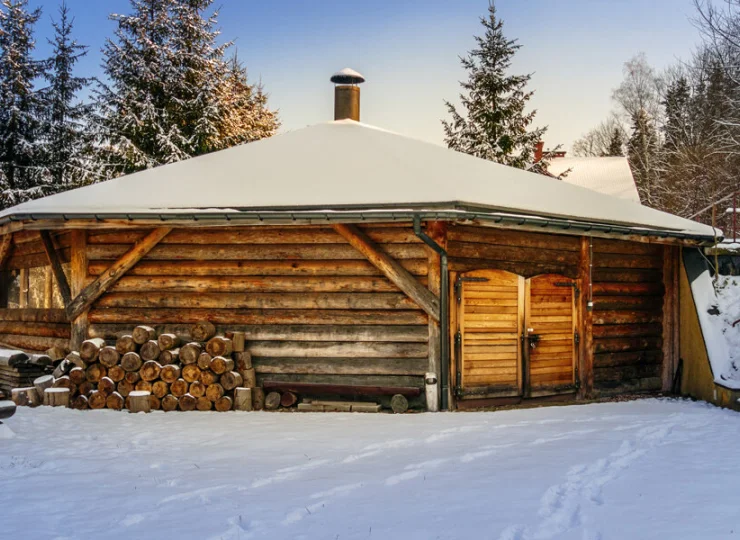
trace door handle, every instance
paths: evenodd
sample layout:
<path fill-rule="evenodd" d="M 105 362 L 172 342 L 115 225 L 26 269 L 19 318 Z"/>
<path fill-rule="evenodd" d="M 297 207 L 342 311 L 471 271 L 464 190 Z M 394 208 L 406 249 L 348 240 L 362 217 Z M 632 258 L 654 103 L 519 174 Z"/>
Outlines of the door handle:
<path fill-rule="evenodd" d="M 528 338 L 529 345 L 531 349 L 535 349 L 537 345 L 540 340 L 540 335 L 536 334 L 530 334 L 526 337 Z"/>

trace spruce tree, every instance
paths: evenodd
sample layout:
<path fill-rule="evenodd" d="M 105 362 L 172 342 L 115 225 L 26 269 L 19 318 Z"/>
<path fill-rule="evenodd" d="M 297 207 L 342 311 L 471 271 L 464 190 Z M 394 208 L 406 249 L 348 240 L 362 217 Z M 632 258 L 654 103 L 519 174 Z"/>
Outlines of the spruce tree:
<path fill-rule="evenodd" d="M 606 153 L 606 157 L 622 157 L 624 153 L 623 149 L 624 143 L 622 131 L 619 127 L 615 127 L 612 132 L 611 139 L 610 137 L 608 148 Z"/>
<path fill-rule="evenodd" d="M 645 110 L 639 110 L 633 119 L 631 138 L 628 142 L 628 156 L 638 192 L 642 203 L 648 206 L 655 207 L 659 204 L 658 200 L 659 144 L 656 130 L 652 120 Z"/>
<path fill-rule="evenodd" d="M 77 95 L 90 83 L 90 79 L 76 76 L 74 70 L 78 61 L 87 54 L 87 48 L 72 38 L 73 22 L 68 8 L 64 2 L 59 9 L 59 19 L 53 23 L 55 33 L 54 39 L 49 41 L 53 48 L 53 53 L 47 78 L 49 85 L 42 93 L 45 116 L 45 139 L 43 160 L 51 176 L 52 190 L 59 191 L 90 182 L 90 162 L 91 138 L 87 131 L 87 125 L 91 111 L 91 106 L 80 101 Z"/>
<path fill-rule="evenodd" d="M 276 133 L 280 125 L 276 112 L 267 107 L 267 96 L 261 85 L 249 83 L 246 70 L 235 53 L 229 62 L 225 76 L 219 84 L 218 94 L 220 106 L 219 132 L 214 149 L 223 149 L 269 137 Z"/>
<path fill-rule="evenodd" d="M 33 58 L 34 45 L 33 28 L 41 14 L 40 9 L 28 11 L 28 0 L 1 0 L 0 5 L 0 207 L 11 206 L 43 195 L 46 185 L 42 169 L 38 167 L 39 157 L 38 145 L 40 134 L 40 99 L 34 85 L 44 72 L 45 64 Z"/>
<path fill-rule="evenodd" d="M 463 92 L 460 97 L 464 112 L 460 114 L 452 103 L 445 102 L 452 119 L 444 122 L 445 141 L 449 148 L 492 161 L 520 168 L 532 167 L 536 147 L 547 128 L 530 129 L 537 111 L 525 112 L 526 106 L 534 93 L 526 89 L 532 75 L 507 75 L 514 56 L 521 46 L 516 40 L 506 39 L 503 30 L 503 21 L 497 17 L 495 6 L 491 1 L 487 17 L 480 19 L 486 33 L 481 37 L 474 37 L 478 46 L 461 59 L 461 63 L 468 73 L 467 81 L 461 82 Z"/>

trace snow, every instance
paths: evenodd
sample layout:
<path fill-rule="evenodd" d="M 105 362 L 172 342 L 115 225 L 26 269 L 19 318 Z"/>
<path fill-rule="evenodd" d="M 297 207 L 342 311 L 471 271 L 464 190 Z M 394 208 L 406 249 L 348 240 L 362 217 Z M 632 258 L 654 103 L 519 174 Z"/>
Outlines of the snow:
<path fill-rule="evenodd" d="M 720 346 L 725 346 L 719 354 L 725 354 L 724 361 L 716 361 L 713 355 L 718 353 L 710 350 L 710 357 L 716 382 L 733 389 L 740 389 L 740 323 L 736 327 L 732 326 L 734 322 L 740 319 L 740 276 L 720 276 L 715 284 L 716 292 L 715 304 L 720 314 L 714 317 L 710 316 L 713 330 L 722 334 L 714 338 L 721 342 Z"/>
<path fill-rule="evenodd" d="M 563 218 L 665 231 L 669 230 L 707 238 L 714 238 L 714 228 L 545 176 L 505 166 L 351 121 L 343 120 L 313 126 L 244 145 L 25 203 L 0 212 L 0 217 L 52 214 L 152 214 L 179 214 L 185 208 L 238 208 L 245 211 L 348 208 L 359 210 L 383 208 L 388 209 L 429 206 L 437 210 L 455 209 L 458 203 L 479 206 L 481 215 L 486 211 L 514 212 L 537 216 Z"/>
<path fill-rule="evenodd" d="M 0 518 L 7 538 L 73 538 L 144 539 L 173 538 L 236 539 L 442 539 L 487 538 L 503 540 L 548 539 L 720 539 L 740 535 L 737 449 L 740 445 L 740 417 L 737 413 L 690 401 L 649 399 L 641 401 L 503 411 L 493 413 L 387 414 L 173 413 L 132 414 L 109 411 L 78 411 L 56 408 L 21 409 L 6 423 L 17 435 L 0 443 Z"/>
<path fill-rule="evenodd" d="M 553 158 L 550 162 L 547 169 L 550 174 L 557 176 L 569 171 L 562 181 L 598 192 L 634 202 L 640 204 L 640 199 L 628 159 L 623 157 L 578 157 L 574 158 Z"/>

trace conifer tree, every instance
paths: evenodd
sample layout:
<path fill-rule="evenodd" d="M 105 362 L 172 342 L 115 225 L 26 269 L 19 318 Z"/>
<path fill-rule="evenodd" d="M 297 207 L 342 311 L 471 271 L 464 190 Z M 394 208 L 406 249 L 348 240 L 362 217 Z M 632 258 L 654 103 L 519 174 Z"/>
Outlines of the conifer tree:
<path fill-rule="evenodd" d="M 623 151 L 624 143 L 622 129 L 618 127 L 614 127 L 611 136 L 606 154 L 607 157 L 622 157 L 624 154 L 624 149 Z"/>
<path fill-rule="evenodd" d="M 646 110 L 639 110 L 633 119 L 631 138 L 628 142 L 628 156 L 634 177 L 638 193 L 643 204 L 653 207 L 658 206 L 657 196 L 659 175 L 658 176 L 659 143 L 655 126 Z"/>
<path fill-rule="evenodd" d="M 532 75 L 511 75 L 507 73 L 512 64 L 512 59 L 521 46 L 514 40 L 506 38 L 503 31 L 503 21 L 497 17 L 495 5 L 491 1 L 487 17 L 480 19 L 486 33 L 481 37 L 475 36 L 477 47 L 460 60 L 468 75 L 467 81 L 461 82 L 463 92 L 460 96 L 463 110 L 461 114 L 451 102 L 445 102 L 451 117 L 451 121 L 444 121 L 445 141 L 449 148 L 492 161 L 520 168 L 532 167 L 536 147 L 547 128 L 531 128 L 536 112 L 526 112 L 525 108 L 534 93 L 526 89 Z"/>
<path fill-rule="evenodd" d="M 42 195 L 46 186 L 41 169 L 38 165 L 39 152 L 38 143 L 40 132 L 39 114 L 40 104 L 39 96 L 34 86 L 38 78 L 44 74 L 45 63 L 32 58 L 35 45 L 33 29 L 41 14 L 39 9 L 28 11 L 28 0 L 1 0 L 0 5 L 0 207 L 11 206 Z"/>
<path fill-rule="evenodd" d="M 69 9 L 64 2 L 59 9 L 59 19 L 53 23 L 55 33 L 54 39 L 49 41 L 53 48 L 53 53 L 47 75 L 49 86 L 42 93 L 44 112 L 44 127 L 45 135 L 43 160 L 51 177 L 52 190 L 59 191 L 90 182 L 90 154 L 92 141 L 87 131 L 87 125 L 91 111 L 91 106 L 79 100 L 78 94 L 90 83 L 90 79 L 76 76 L 74 70 L 78 61 L 87 54 L 87 48 L 72 38 L 73 22 Z"/>

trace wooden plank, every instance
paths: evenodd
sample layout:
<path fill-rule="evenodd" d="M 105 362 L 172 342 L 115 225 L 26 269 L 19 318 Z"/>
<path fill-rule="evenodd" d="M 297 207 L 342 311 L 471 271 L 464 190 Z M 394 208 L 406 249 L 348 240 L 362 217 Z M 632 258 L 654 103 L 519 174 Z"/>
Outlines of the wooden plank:
<path fill-rule="evenodd" d="M 48 230 L 40 231 L 40 235 L 46 255 L 55 277 L 65 307 L 69 305 L 71 301 L 71 292 L 67 277 L 64 271 L 55 246 Z"/>
<path fill-rule="evenodd" d="M 304 394 L 302 393 L 317 395 L 328 394 L 360 396 L 370 395 L 379 396 L 391 396 L 396 394 L 400 394 L 410 397 L 418 397 L 421 393 L 421 388 L 417 387 L 388 386 L 348 385 L 324 383 L 293 382 L 272 380 L 263 380 L 262 385 L 265 391 L 277 390 L 294 392 L 298 394 Z"/>
<path fill-rule="evenodd" d="M 375 310 L 305 309 L 301 310 L 277 309 L 183 309 L 141 308 L 107 308 L 91 310 L 89 317 L 91 323 L 122 323 L 138 325 L 144 320 L 149 324 L 184 323 L 193 324 L 202 320 L 208 320 L 215 324 L 233 325 L 237 324 L 250 325 L 275 325 L 279 324 L 312 325 L 428 325 L 428 316 L 420 310 Z"/>
<path fill-rule="evenodd" d="M 578 352 L 579 390 L 577 395 L 581 398 L 589 398 L 593 395 L 594 383 L 594 329 L 593 308 L 588 304 L 592 297 L 592 262 L 591 243 L 593 239 L 586 237 L 582 237 L 580 243 L 579 280 L 581 290 L 580 303 L 580 316 L 579 333 L 581 337 Z"/>
<path fill-rule="evenodd" d="M 355 277 L 364 276 L 383 276 L 368 260 L 352 260 L 250 261 L 246 263 L 242 261 L 177 261 L 164 265 L 160 262 L 152 262 L 142 261 L 128 271 L 127 276 L 185 276 L 189 277 L 206 276 L 347 276 Z M 428 262 L 425 258 L 400 260 L 399 263 L 411 274 L 417 276 L 426 276 L 428 269 Z M 103 273 L 109 266 L 105 261 L 90 261 L 89 266 L 90 275 L 97 276 Z"/>
<path fill-rule="evenodd" d="M 344 224 L 337 224 L 333 228 L 350 243 L 352 247 L 364 256 L 375 266 L 392 282 L 397 286 L 424 310 L 431 319 L 438 321 L 440 316 L 440 309 L 439 298 L 427 289 L 401 266 L 398 262 L 394 260 L 392 252 L 384 252 L 356 226 Z"/>
<path fill-rule="evenodd" d="M 29 270 L 26 268 L 21 268 L 19 275 L 19 309 L 25 309 L 29 307 Z"/>
<path fill-rule="evenodd" d="M 73 320 L 83 313 L 91 304 L 105 293 L 107 289 L 156 246 L 158 242 L 170 232 L 172 228 L 162 227 L 153 231 L 123 255 L 92 283 L 85 287 L 67 307 L 68 316 Z"/>
<path fill-rule="evenodd" d="M 673 385 L 673 378 L 677 364 L 676 354 L 678 353 L 674 350 L 674 325 L 676 325 L 675 314 L 675 304 L 678 292 L 675 287 L 674 270 L 674 266 L 676 263 L 676 248 L 669 246 L 663 246 L 663 257 L 664 261 L 663 270 L 663 284 L 665 291 L 662 309 L 663 316 L 662 341 L 663 358 L 662 387 L 663 391 L 670 391 Z"/>
<path fill-rule="evenodd" d="M 87 258 L 87 239 L 88 233 L 84 230 L 75 230 L 71 232 L 71 249 L 70 282 L 71 293 L 76 297 L 81 294 L 86 285 L 88 261 Z M 71 331 L 70 346 L 72 350 L 79 350 L 82 344 L 88 337 L 89 324 L 88 317 L 89 309 L 85 309 L 76 317 L 72 318 Z"/>
<path fill-rule="evenodd" d="M 253 357 L 252 361 L 257 374 L 282 374 L 286 373 L 299 374 L 330 375 L 403 375 L 423 377 L 427 371 L 426 359 L 419 359 L 347 358 L 275 358 Z"/>
<path fill-rule="evenodd" d="M 8 262 L 11 257 L 13 248 L 13 233 L 9 234 L 6 234 L 2 237 L 2 241 L 0 243 L 0 271 L 4 270 Z"/>

